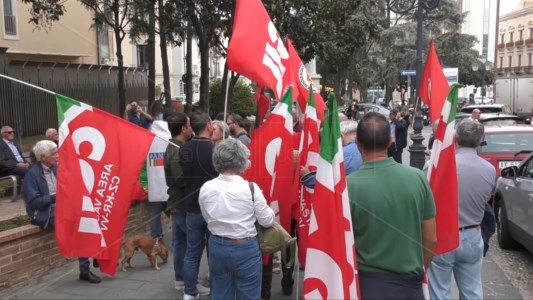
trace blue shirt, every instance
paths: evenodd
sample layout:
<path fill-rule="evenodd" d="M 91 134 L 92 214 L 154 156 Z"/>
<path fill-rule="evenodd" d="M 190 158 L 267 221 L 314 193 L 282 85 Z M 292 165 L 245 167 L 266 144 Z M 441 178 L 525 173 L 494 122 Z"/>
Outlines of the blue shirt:
<path fill-rule="evenodd" d="M 357 146 L 354 141 L 350 141 L 348 144 L 343 147 L 343 153 L 345 166 L 345 170 L 346 176 L 353 172 L 357 170 L 361 167 L 363 163 L 362 156 Z"/>
<path fill-rule="evenodd" d="M 149 121 L 145 118 L 143 114 L 140 114 L 140 116 L 138 118 L 136 114 L 130 114 L 132 113 L 128 114 L 128 120 L 133 123 L 142 127 L 146 129 L 148 129 L 150 125 Z"/>

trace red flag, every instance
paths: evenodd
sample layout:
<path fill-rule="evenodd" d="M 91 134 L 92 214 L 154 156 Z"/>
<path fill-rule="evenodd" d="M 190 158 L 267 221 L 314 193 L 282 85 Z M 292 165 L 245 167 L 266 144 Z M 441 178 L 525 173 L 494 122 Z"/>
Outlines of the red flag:
<path fill-rule="evenodd" d="M 276 214 L 279 215 L 280 223 L 288 232 L 290 228 L 291 204 L 291 191 L 293 180 L 294 157 L 292 143 L 292 117 L 291 113 L 292 107 L 292 86 L 286 94 L 273 110 L 265 123 L 260 127 L 252 132 L 251 142 L 249 146 L 250 150 L 250 155 L 251 167 L 243 173 L 243 177 L 258 184 L 262 191 L 267 201 Z"/>
<path fill-rule="evenodd" d="M 454 133 L 459 85 L 453 85 L 446 102 L 443 107 L 441 116 L 438 125 L 430 160 L 430 165 L 428 169 L 428 178 L 433 194 L 436 206 L 437 244 L 435 254 L 442 254 L 453 250 L 459 246 L 458 195 L 458 187 L 455 154 L 455 148 Z"/>
<path fill-rule="evenodd" d="M 259 0 L 237 0 L 232 34 L 227 51 L 227 62 L 230 69 L 256 82 L 261 86 L 265 86 L 270 88 L 274 91 L 276 99 L 280 99 L 289 85 L 294 85 L 294 80 L 290 68 L 289 55 L 284 44 L 261 1 Z M 298 96 L 298 90 L 293 90 L 293 100 Z"/>
<path fill-rule="evenodd" d="M 445 101 L 450 89 L 449 84 L 444 74 L 435 49 L 433 40 L 431 40 L 425 65 L 420 83 L 419 96 L 429 107 L 430 111 L 430 118 L 432 122 L 436 121 L 440 116 Z"/>
<path fill-rule="evenodd" d="M 57 100 L 60 129 L 60 140 L 56 205 L 56 238 L 62 255 L 70 257 L 93 257 L 98 259 L 101 271 L 113 276 L 116 270 L 122 239 L 130 205 L 135 188 L 138 184 L 138 177 L 155 135 L 148 131 L 127 121 L 95 108 L 66 97 L 58 95 Z"/>
<path fill-rule="evenodd" d="M 309 99 L 309 94 L 312 80 L 307 70 L 301 60 L 296 50 L 289 39 L 287 37 L 287 48 L 292 69 L 294 73 L 296 85 L 299 91 L 298 101 L 301 109 L 302 108 L 306 107 L 307 99 Z M 323 120 L 324 116 L 325 104 L 319 92 L 315 90 L 314 94 L 316 113 L 319 120 Z"/>
<path fill-rule="evenodd" d="M 318 136 L 318 123 L 313 92 L 310 92 L 305 113 L 298 159 L 295 177 L 296 184 L 296 188 L 302 192 L 297 194 L 300 198 L 298 219 L 298 259 L 301 265 L 305 266 L 306 261 L 307 243 L 312 202 L 314 190 L 301 185 L 299 178 L 300 170 L 302 166 L 307 166 L 311 172 L 316 171 L 319 159 L 319 152 L 320 146 Z"/>
<path fill-rule="evenodd" d="M 332 92 L 329 97 L 327 114 L 324 122 L 316 180 L 309 231 L 308 244 L 303 291 L 303 299 L 359 299 L 358 281 L 356 276 L 357 264 L 355 253 L 354 237 L 346 185 L 345 170 L 336 100 Z"/>
<path fill-rule="evenodd" d="M 257 117 L 259 121 L 257 124 L 262 124 L 267 112 L 270 107 L 270 99 L 266 96 L 264 94 L 264 86 L 258 86 L 255 93 L 255 98 L 257 105 L 258 108 Z"/>

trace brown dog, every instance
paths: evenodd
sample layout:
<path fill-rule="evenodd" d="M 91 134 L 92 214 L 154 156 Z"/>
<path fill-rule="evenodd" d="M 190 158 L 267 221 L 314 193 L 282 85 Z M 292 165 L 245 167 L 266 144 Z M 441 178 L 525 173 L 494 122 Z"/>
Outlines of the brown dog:
<path fill-rule="evenodd" d="M 124 273 L 126 269 L 125 263 L 127 263 L 129 267 L 135 267 L 130 263 L 131 259 L 135 251 L 140 250 L 146 254 L 152 266 L 154 266 L 156 270 L 160 270 L 157 263 L 157 256 L 160 256 L 166 264 L 168 258 L 169 252 L 162 239 L 157 239 L 155 240 L 150 237 L 146 235 L 135 235 L 125 240 L 122 244 L 123 259 L 121 261 L 121 269 Z"/>

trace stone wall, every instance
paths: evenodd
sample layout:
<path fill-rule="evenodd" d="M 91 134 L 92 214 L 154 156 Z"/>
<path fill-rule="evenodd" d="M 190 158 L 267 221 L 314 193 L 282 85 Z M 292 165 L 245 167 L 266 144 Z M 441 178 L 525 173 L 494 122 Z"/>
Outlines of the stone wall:
<path fill-rule="evenodd" d="M 53 230 L 43 230 L 36 226 L 32 225 L 27 225 L 5 231 L 0 233 L 0 290 L 10 289 L 24 285 L 33 279 L 41 276 L 53 269 L 64 265 L 76 259 L 77 258 L 64 258 L 59 251 Z M 150 212 L 148 204 L 145 200 L 144 202 L 133 202 L 130 208 L 125 231 L 127 236 L 136 233 L 145 233 L 150 227 Z M 169 223 L 169 219 L 163 216 L 162 223 L 167 227 Z"/>

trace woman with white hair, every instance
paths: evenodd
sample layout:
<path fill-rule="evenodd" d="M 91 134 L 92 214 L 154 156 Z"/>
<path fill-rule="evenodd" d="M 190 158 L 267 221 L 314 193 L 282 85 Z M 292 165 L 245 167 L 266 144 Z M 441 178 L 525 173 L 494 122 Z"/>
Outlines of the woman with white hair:
<path fill-rule="evenodd" d="M 55 212 L 58 151 L 57 146 L 53 141 L 47 140 L 42 140 L 37 142 L 33 148 L 36 161 L 28 171 L 24 179 L 23 190 L 23 194 L 27 213 L 31 220 L 32 224 L 37 225 L 44 229 L 53 229 L 55 226 Z M 100 283 L 101 279 L 90 271 L 90 264 L 88 258 L 79 258 L 79 269 L 80 271 L 79 280 L 86 281 L 90 283 Z"/>
<path fill-rule="evenodd" d="M 224 122 L 219 120 L 212 121 L 213 131 L 211 138 L 211 141 L 215 144 L 216 144 L 223 140 L 228 138 L 230 134 L 230 130 L 228 125 Z"/>
<path fill-rule="evenodd" d="M 211 234 L 208 241 L 209 251 L 209 264 L 211 295 L 213 299 L 260 299 L 262 268 L 261 254 L 257 237 L 257 232 L 254 224 L 257 220 L 259 224 L 265 227 L 269 227 L 273 224 L 275 215 L 272 209 L 268 206 L 261 190 L 254 182 L 250 184 L 239 175 L 248 167 L 249 150 L 243 143 L 234 138 L 229 138 L 220 142 L 214 147 L 213 156 L 213 164 L 220 176 L 205 183 L 200 190 L 199 201 L 201 211 Z"/>

